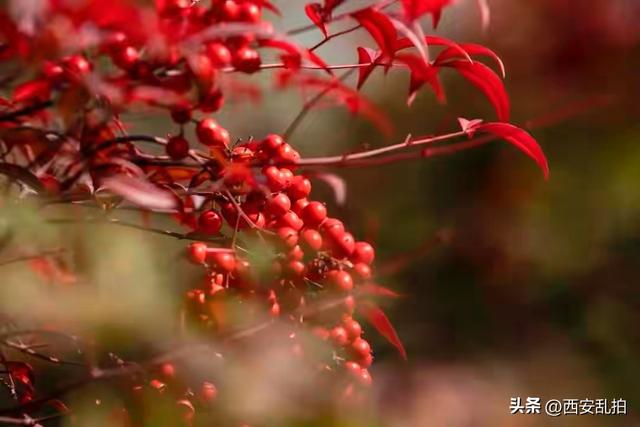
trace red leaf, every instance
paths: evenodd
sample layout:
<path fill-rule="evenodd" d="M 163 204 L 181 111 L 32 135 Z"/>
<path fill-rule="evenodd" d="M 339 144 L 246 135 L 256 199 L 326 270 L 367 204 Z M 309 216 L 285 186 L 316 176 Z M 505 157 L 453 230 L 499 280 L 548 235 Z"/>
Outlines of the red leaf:
<path fill-rule="evenodd" d="M 450 4 L 452 0 L 402 0 L 403 11 L 407 20 L 414 21 L 426 14 L 431 14 L 433 18 L 433 23 L 434 27 L 437 27 L 441 14 L 443 8 Z"/>
<path fill-rule="evenodd" d="M 362 47 L 357 47 L 358 55 L 358 60 L 360 65 L 365 64 L 371 64 L 367 66 L 360 66 L 358 70 L 359 76 L 358 74 L 357 88 L 360 89 L 364 84 L 367 79 L 375 68 L 375 64 L 380 57 L 379 53 L 371 49 Z"/>
<path fill-rule="evenodd" d="M 119 175 L 107 178 L 104 182 L 104 188 L 141 207 L 153 210 L 174 210 L 177 206 L 176 201 L 172 194 L 157 187 L 149 182 L 136 178 L 125 175 Z"/>
<path fill-rule="evenodd" d="M 527 132 L 513 125 L 506 123 L 489 123 L 479 125 L 475 127 L 476 131 L 489 133 L 501 138 L 514 145 L 530 157 L 534 159 L 543 172 L 545 179 L 549 178 L 549 168 L 547 160 L 541 148 L 535 139 Z"/>
<path fill-rule="evenodd" d="M 383 297 L 394 298 L 399 298 L 401 295 L 394 291 L 385 287 L 376 284 L 370 283 L 366 283 L 358 286 L 358 293 L 365 296 Z"/>
<path fill-rule="evenodd" d="M 403 359 L 407 360 L 407 353 L 395 329 L 384 312 L 376 305 L 370 302 L 362 302 L 358 307 L 360 312 L 374 328 L 394 346 L 398 351 Z"/>
<path fill-rule="evenodd" d="M 481 45 L 470 43 L 464 43 L 455 48 L 452 46 L 448 49 L 443 50 L 436 59 L 435 65 L 442 65 L 446 60 L 460 57 L 461 55 L 460 49 L 462 49 L 462 56 L 470 60 L 469 55 L 478 56 L 487 56 L 493 59 L 497 64 L 503 78 L 506 76 L 506 70 L 504 64 L 499 56 L 492 50 Z"/>
<path fill-rule="evenodd" d="M 434 90 L 439 99 L 443 98 L 444 94 L 438 78 L 439 68 L 431 66 L 427 63 L 419 56 L 411 54 L 397 54 L 397 60 L 405 64 L 409 67 L 411 74 L 409 93 L 408 104 L 412 103 L 418 90 L 425 84 L 430 84 Z"/>
<path fill-rule="evenodd" d="M 463 46 L 449 39 L 443 37 L 427 35 L 424 38 L 425 43 L 429 46 L 444 46 L 449 47 L 444 52 L 451 50 L 455 57 L 461 56 L 470 61 L 472 61 L 468 53 Z M 408 38 L 402 38 L 397 41 L 396 46 L 396 51 L 397 51 L 412 47 L 413 47 L 416 43 Z M 442 55 L 441 53 L 438 57 L 439 59 Z M 441 65 L 436 62 L 436 65 Z"/>
<path fill-rule="evenodd" d="M 395 51 L 395 46 L 397 39 L 397 30 L 388 16 L 371 8 L 367 8 L 352 14 L 353 18 L 357 20 L 360 25 L 368 31 L 371 36 L 375 41 L 384 55 L 389 58 L 393 58 Z"/>
<path fill-rule="evenodd" d="M 485 94 L 493 106 L 500 121 L 508 122 L 510 115 L 510 102 L 503 83 L 499 76 L 495 72 L 485 65 L 479 62 L 471 62 L 456 60 L 442 65 L 454 68 L 464 77 Z"/>
<path fill-rule="evenodd" d="M 328 35 L 325 23 L 325 20 L 322 5 L 315 3 L 306 4 L 304 9 L 306 14 L 309 18 L 321 31 L 326 38 Z"/>

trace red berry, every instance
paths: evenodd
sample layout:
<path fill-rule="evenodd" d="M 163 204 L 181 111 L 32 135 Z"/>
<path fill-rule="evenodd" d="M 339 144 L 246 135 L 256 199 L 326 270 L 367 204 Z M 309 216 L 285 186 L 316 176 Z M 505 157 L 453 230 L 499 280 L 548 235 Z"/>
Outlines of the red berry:
<path fill-rule="evenodd" d="M 314 201 L 308 204 L 302 211 L 302 218 L 304 222 L 307 226 L 315 227 L 321 223 L 326 219 L 327 215 L 327 210 L 324 204 Z"/>
<path fill-rule="evenodd" d="M 281 146 L 285 143 L 282 137 L 278 135 L 273 134 L 269 134 L 262 142 L 262 144 L 264 148 L 272 153 L 276 153 L 280 146 Z"/>
<path fill-rule="evenodd" d="M 217 397 L 218 393 L 218 391 L 214 384 L 213 384 L 209 382 L 204 382 L 202 385 L 200 392 L 200 398 L 205 402 L 212 402 Z"/>
<path fill-rule="evenodd" d="M 322 246 L 322 235 L 316 230 L 307 228 L 302 231 L 300 235 L 302 242 L 305 247 L 310 249 L 313 251 L 319 251 Z"/>
<path fill-rule="evenodd" d="M 288 212 L 291 208 L 291 203 L 288 197 L 283 193 L 278 193 L 267 201 L 266 208 L 266 212 L 270 215 L 275 216 L 279 216 L 283 215 Z"/>
<path fill-rule="evenodd" d="M 331 329 L 330 333 L 330 337 L 334 344 L 338 346 L 344 346 L 348 344 L 349 340 L 348 333 L 342 326 L 338 326 Z"/>
<path fill-rule="evenodd" d="M 361 338 L 356 338 L 351 345 L 351 349 L 356 357 L 361 358 L 365 357 L 371 353 L 371 349 L 369 343 L 365 340 Z"/>
<path fill-rule="evenodd" d="M 239 18 L 240 8 L 238 4 L 235 0 L 224 0 L 220 8 L 221 19 L 224 21 L 235 21 Z"/>
<path fill-rule="evenodd" d="M 227 47 L 224 44 L 216 42 L 211 42 L 206 45 L 206 53 L 210 60 L 212 64 L 215 68 L 223 68 L 229 66 L 231 63 L 232 58 L 231 53 Z"/>
<path fill-rule="evenodd" d="M 358 359 L 358 363 L 362 366 L 361 367 L 366 369 L 370 367 L 372 365 L 373 361 L 373 357 L 371 353 L 370 353 L 365 356 Z"/>
<path fill-rule="evenodd" d="M 238 16 L 239 20 L 254 23 L 258 23 L 261 19 L 261 11 L 259 6 L 253 3 L 245 2 L 240 5 Z"/>
<path fill-rule="evenodd" d="M 288 227 L 282 227 L 275 231 L 280 241 L 284 243 L 287 247 L 292 248 L 296 246 L 298 241 L 298 234 L 296 230 L 292 228 Z"/>
<path fill-rule="evenodd" d="M 217 89 L 210 89 L 207 93 L 203 94 L 199 97 L 198 108 L 202 111 L 206 113 L 216 112 L 221 109 L 224 104 L 224 98 L 223 94 L 221 90 L 216 88 Z"/>
<path fill-rule="evenodd" d="M 290 227 L 297 231 L 301 230 L 304 225 L 304 223 L 293 211 L 289 211 L 283 215 L 279 217 L 277 221 L 279 225 L 283 226 Z"/>
<path fill-rule="evenodd" d="M 172 136 L 168 141 L 165 147 L 166 152 L 169 157 L 174 160 L 181 160 L 188 156 L 190 147 L 188 141 L 184 137 L 180 136 Z"/>
<path fill-rule="evenodd" d="M 191 261 L 197 264 L 202 264 L 206 261 L 208 248 L 206 244 L 200 242 L 196 242 L 190 244 L 188 248 L 188 253 Z"/>
<path fill-rule="evenodd" d="M 344 368 L 350 376 L 351 376 L 355 379 L 359 377 L 360 376 L 362 371 L 362 367 L 357 363 L 352 361 L 348 361 L 343 364 Z"/>
<path fill-rule="evenodd" d="M 236 263 L 235 255 L 231 253 L 227 252 L 215 252 L 211 257 L 213 262 L 215 266 L 222 270 L 226 272 L 231 272 L 235 269 Z"/>
<path fill-rule="evenodd" d="M 304 263 L 300 261 L 296 260 L 290 260 L 284 265 L 286 271 L 290 277 L 297 278 L 303 278 L 306 270 L 306 267 Z"/>
<path fill-rule="evenodd" d="M 348 333 L 350 338 L 355 340 L 357 338 L 361 336 L 362 332 L 362 328 L 359 322 L 358 322 L 349 316 L 343 320 L 342 324 L 345 329 Z"/>
<path fill-rule="evenodd" d="M 292 200 L 296 200 L 305 198 L 309 196 L 311 192 L 311 182 L 306 178 L 302 176 L 295 176 L 292 181 L 291 186 L 286 190 Z"/>
<path fill-rule="evenodd" d="M 343 291 L 347 292 L 353 290 L 353 281 L 351 276 L 348 272 L 341 270 L 332 270 L 327 273 L 326 278 L 329 285 L 334 289 Z"/>
<path fill-rule="evenodd" d="M 303 209 L 309 204 L 309 202 L 306 198 L 302 198 L 295 201 L 291 209 L 293 211 L 299 216 L 303 215 L 302 214 Z M 290 194 L 289 191 L 288 194 Z"/>
<path fill-rule="evenodd" d="M 335 239 L 333 243 L 332 254 L 337 258 L 342 258 L 350 256 L 353 253 L 355 245 L 355 241 L 353 237 L 350 233 L 343 233 L 339 238 Z"/>
<path fill-rule="evenodd" d="M 372 273 L 371 268 L 366 264 L 362 263 L 358 263 L 353 266 L 353 272 L 357 280 L 358 279 L 363 280 L 367 280 L 371 278 L 372 277 Z"/>
<path fill-rule="evenodd" d="M 303 260 L 304 256 L 304 252 L 300 246 L 298 245 L 297 245 L 291 249 L 287 254 L 287 258 L 290 260 L 294 260 L 299 261 Z"/>
<path fill-rule="evenodd" d="M 174 122 L 179 124 L 183 124 L 188 123 L 191 119 L 191 109 L 187 107 L 175 107 L 171 109 L 171 117 Z"/>
<path fill-rule="evenodd" d="M 354 263 L 358 263 L 371 264 L 375 257 L 375 251 L 373 247 L 369 243 L 361 241 L 362 242 L 356 242 L 354 246 L 354 250 L 351 255 L 350 260 Z"/>
<path fill-rule="evenodd" d="M 127 70 L 131 68 L 136 65 L 140 57 L 138 50 L 132 46 L 126 46 L 121 48 L 114 50 L 111 57 L 115 65 L 123 69 Z"/>
<path fill-rule="evenodd" d="M 219 233 L 222 227 L 222 219 L 220 215 L 216 211 L 212 210 L 208 210 L 201 214 L 198 220 L 199 231 L 203 233 L 212 235 Z"/>
<path fill-rule="evenodd" d="M 266 179 L 267 185 L 271 191 L 279 191 L 285 188 L 286 183 L 284 178 L 281 172 L 277 167 L 273 166 L 269 166 L 264 168 L 262 172 Z"/>
<path fill-rule="evenodd" d="M 319 230 L 323 235 L 325 237 L 336 240 L 344 235 L 345 231 L 344 225 L 340 220 L 332 218 L 328 218 L 320 225 Z"/>
<path fill-rule="evenodd" d="M 241 47 L 234 52 L 232 56 L 232 62 L 234 67 L 239 71 L 250 74 L 255 72 L 259 70 L 261 66 L 261 59 L 259 53 L 254 49 L 244 46 L 246 47 Z"/>
<path fill-rule="evenodd" d="M 370 386 L 372 383 L 372 378 L 368 370 L 366 369 L 362 369 L 359 379 L 360 383 L 364 386 Z"/>
<path fill-rule="evenodd" d="M 202 120 L 197 124 L 196 133 L 198 138 L 201 143 L 207 146 L 217 148 L 226 148 L 230 142 L 230 136 L 227 130 L 222 127 L 212 118 L 207 118 Z"/>

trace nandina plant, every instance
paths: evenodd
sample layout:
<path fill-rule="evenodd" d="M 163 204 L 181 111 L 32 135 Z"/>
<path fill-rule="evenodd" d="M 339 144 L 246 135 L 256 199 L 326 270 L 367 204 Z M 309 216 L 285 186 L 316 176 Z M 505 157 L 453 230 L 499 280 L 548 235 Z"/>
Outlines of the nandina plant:
<path fill-rule="evenodd" d="M 139 222 L 127 222 L 109 217 L 78 219 L 134 228 L 185 241 L 185 259 L 200 268 L 203 280 L 175 297 L 183 299 L 174 315 L 180 319 L 181 333 L 166 332 L 169 349 L 136 359 L 121 357 L 76 325 L 59 322 L 22 326 L 9 319 L 2 338 L 3 383 L 9 403 L 0 410 L 3 422 L 37 426 L 49 420 L 65 419 L 84 424 L 68 394 L 87 389 L 105 425 L 197 425 L 259 425 L 268 423 L 221 404 L 234 387 L 224 373 L 251 369 L 252 342 L 284 349 L 277 362 L 305 368 L 290 374 L 303 377 L 309 395 L 290 397 L 306 402 L 359 404 L 372 384 L 373 351 L 363 332 L 369 328 L 376 330 L 406 359 L 405 347 L 377 301 L 398 295 L 375 281 L 375 247 L 353 235 L 341 220 L 332 216 L 324 201 L 313 198 L 313 180 L 323 176 L 343 198 L 340 182 L 319 172 L 328 167 L 365 167 L 459 152 L 499 138 L 507 141 L 535 160 L 547 177 L 547 162 L 537 142 L 526 132 L 509 123 L 510 103 L 502 83 L 506 69 L 497 54 L 483 46 L 424 34 L 436 25 L 449 0 L 394 0 L 363 2 L 332 0 L 301 5 L 311 23 L 291 30 L 274 28 L 269 19 L 283 12 L 267 0 L 155 0 L 155 4 L 121 0 L 12 0 L 0 13 L 1 96 L 0 101 L 0 173 L 6 177 L 5 206 L 29 202 L 41 205 L 93 205 L 110 212 L 121 210 L 139 212 Z M 407 138 L 389 144 L 393 131 L 382 111 L 358 92 L 372 73 L 397 69 L 410 74 L 409 105 L 424 87 L 445 101 L 440 75 L 447 68 L 458 73 L 486 96 L 498 118 L 494 121 L 458 119 L 458 129 L 443 135 Z M 382 148 L 304 159 L 287 141 L 310 110 L 327 102 L 346 107 L 351 114 L 363 116 L 380 129 Z M 298 88 L 305 98 L 304 109 L 286 131 L 262 136 L 232 135 L 217 117 L 228 98 L 247 103 L 245 109 L 262 108 L 246 100 L 252 74 L 273 73 L 276 89 Z M 368 34 L 371 43 L 353 51 L 354 63 L 328 64 L 316 53 L 320 47 L 356 30 Z M 30 267 L 48 280 L 77 287 L 77 274 L 55 253 L 31 256 Z M 206 374 L 183 361 L 195 348 L 184 339 L 187 333 L 202 345 L 216 345 L 216 374 Z M 170 135 L 138 133 L 132 113 L 161 117 L 173 124 Z M 75 379 L 41 387 L 42 380 L 72 366 Z M 311 47 L 300 45 L 296 35 L 316 31 L 323 39 Z M 149 226 L 159 216 L 174 221 L 172 230 Z M 86 357 L 73 361 L 61 342 Z M 173 408 L 160 416 L 149 407 L 155 404 Z M 41 344 L 54 339 L 61 356 Z M 479 1 L 483 18 L 489 18 L 485 1 Z M 347 82 L 352 73 L 358 76 L 353 87 Z"/>

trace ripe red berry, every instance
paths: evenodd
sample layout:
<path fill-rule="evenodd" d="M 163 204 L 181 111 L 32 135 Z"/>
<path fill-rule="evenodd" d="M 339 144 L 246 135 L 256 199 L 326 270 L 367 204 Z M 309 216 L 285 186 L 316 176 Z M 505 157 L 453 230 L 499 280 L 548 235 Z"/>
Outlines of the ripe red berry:
<path fill-rule="evenodd" d="M 298 242 L 298 234 L 296 230 L 290 227 L 280 227 L 276 232 L 277 235 L 280 241 L 285 244 L 286 247 L 292 248 L 296 246 Z"/>
<path fill-rule="evenodd" d="M 309 202 L 306 198 L 302 198 L 295 201 L 291 209 L 293 211 L 299 216 L 303 215 L 302 214 L 303 209 L 309 204 Z M 289 192 L 286 193 L 290 194 Z"/>
<path fill-rule="evenodd" d="M 304 256 L 304 252 L 300 246 L 298 245 L 297 245 L 291 249 L 287 254 L 287 258 L 290 260 L 294 260 L 299 261 L 303 260 Z"/>
<path fill-rule="evenodd" d="M 169 157 L 174 160 L 181 160 L 188 156 L 190 147 L 188 141 L 184 137 L 180 136 L 172 136 L 168 141 L 165 147 L 166 152 Z"/>
<path fill-rule="evenodd" d="M 223 44 L 218 42 L 211 42 L 206 45 L 206 53 L 210 60 L 213 67 L 218 68 L 223 68 L 229 66 L 231 63 L 232 58 L 230 50 Z"/>
<path fill-rule="evenodd" d="M 283 215 L 288 212 L 291 208 L 291 203 L 287 195 L 283 193 L 278 193 L 268 200 L 266 204 L 266 212 L 270 215 L 275 216 L 279 216 Z"/>
<path fill-rule="evenodd" d="M 370 367 L 372 365 L 373 361 L 373 355 L 370 353 L 365 356 L 358 359 L 358 362 L 362 368 L 366 369 Z"/>
<path fill-rule="evenodd" d="M 361 241 L 362 242 L 356 242 L 354 246 L 354 250 L 351 255 L 350 260 L 354 263 L 358 263 L 371 264 L 375 257 L 375 251 L 373 247 L 369 243 Z"/>
<path fill-rule="evenodd" d="M 220 110 L 224 104 L 224 98 L 223 94 L 221 90 L 217 88 L 213 88 L 205 93 L 200 95 L 198 105 L 198 109 L 206 113 L 216 112 Z"/>
<path fill-rule="evenodd" d="M 302 176 L 295 176 L 292 181 L 290 187 L 286 190 L 292 200 L 296 200 L 305 198 L 309 196 L 311 192 L 311 182 L 306 178 Z"/>
<path fill-rule="evenodd" d="M 348 361 L 344 363 L 343 367 L 352 378 L 357 378 L 361 375 L 362 369 L 362 367 L 357 363 L 352 361 Z"/>
<path fill-rule="evenodd" d="M 313 227 L 317 226 L 325 220 L 327 216 L 327 210 L 324 204 L 314 201 L 308 204 L 302 211 L 302 218 L 304 222 L 307 226 Z"/>
<path fill-rule="evenodd" d="M 239 71 L 250 74 L 255 72 L 259 70 L 261 66 L 261 59 L 259 54 L 256 50 L 249 47 L 244 46 L 236 50 L 232 55 L 232 63 L 235 68 Z"/>
<path fill-rule="evenodd" d="M 333 240 L 332 245 L 332 253 L 334 257 L 338 258 L 342 258 L 350 256 L 353 253 L 355 245 L 355 241 L 353 237 L 350 233 L 345 232 L 338 238 Z"/>
<path fill-rule="evenodd" d="M 269 134 L 262 142 L 262 146 L 268 151 L 272 153 L 276 153 L 280 146 L 281 146 L 285 143 L 283 138 L 281 136 L 274 134 Z"/>
<path fill-rule="evenodd" d="M 191 108 L 184 106 L 178 106 L 171 109 L 171 117 L 174 122 L 179 124 L 183 124 L 188 123 L 191 119 L 192 115 L 191 114 Z"/>
<path fill-rule="evenodd" d="M 240 8 L 238 4 L 235 0 L 224 0 L 220 7 L 220 16 L 223 21 L 235 21 L 239 19 Z"/>
<path fill-rule="evenodd" d="M 261 11 L 259 6 L 253 3 L 245 2 L 240 5 L 238 15 L 239 20 L 252 23 L 256 23 L 260 22 L 261 18 Z"/>
<path fill-rule="evenodd" d="M 66 68 L 72 77 L 77 77 L 88 73 L 91 71 L 92 67 L 91 63 L 82 55 L 74 55 L 64 59 L 63 62 Z"/>
<path fill-rule="evenodd" d="M 295 278 L 303 278 L 306 270 L 306 267 L 304 263 L 298 260 L 289 260 L 284 266 L 285 270 L 290 277 Z"/>
<path fill-rule="evenodd" d="M 227 148 L 230 142 L 230 136 L 227 130 L 220 126 L 217 121 L 211 118 L 207 118 L 202 120 L 197 124 L 196 133 L 199 140 L 202 144 L 214 148 Z"/>
<path fill-rule="evenodd" d="M 236 263 L 236 259 L 234 254 L 227 252 L 216 252 L 211 256 L 214 266 L 226 272 L 231 272 L 235 269 Z"/>
<path fill-rule="evenodd" d="M 334 344 L 338 346 L 345 346 L 349 343 L 349 339 L 347 331 L 341 326 L 338 326 L 331 329 L 330 333 L 330 337 Z"/>
<path fill-rule="evenodd" d="M 131 68 L 136 65 L 140 57 L 140 53 L 135 47 L 131 46 L 124 46 L 124 47 L 116 49 L 112 52 L 111 57 L 115 65 L 123 69 L 127 70 Z"/>
<path fill-rule="evenodd" d="M 307 228 L 302 231 L 300 235 L 303 246 L 304 245 L 305 249 L 309 249 L 313 251 L 319 251 L 322 246 L 322 236 L 318 231 L 314 229 Z"/>
<path fill-rule="evenodd" d="M 371 278 L 372 277 L 372 273 L 371 268 L 369 265 L 362 263 L 358 263 L 353 265 L 353 272 L 356 279 L 363 280 L 367 280 Z"/>
<path fill-rule="evenodd" d="M 348 333 L 350 338 L 354 340 L 359 337 L 362 333 L 362 328 L 359 322 L 348 316 L 343 320 L 342 324 L 345 329 Z"/>
<path fill-rule="evenodd" d="M 211 235 L 219 233 L 222 227 L 222 218 L 219 213 L 214 210 L 208 210 L 201 214 L 198 220 L 198 231 L 207 234 Z"/>
<path fill-rule="evenodd" d="M 202 264 L 206 261 L 207 257 L 208 247 L 205 243 L 198 242 L 194 242 L 189 245 L 188 249 L 188 253 L 190 258 L 193 263 L 198 264 Z"/>
<path fill-rule="evenodd" d="M 262 173 L 266 179 L 267 185 L 271 191 L 279 191 L 285 188 L 286 183 L 284 178 L 279 168 L 272 166 L 268 166 L 263 169 Z"/>
<path fill-rule="evenodd" d="M 289 211 L 278 218 L 277 223 L 281 226 L 290 227 L 297 231 L 301 230 L 304 226 L 304 222 L 293 211 Z"/>
<path fill-rule="evenodd" d="M 357 358 L 361 358 L 365 357 L 371 353 L 370 344 L 365 340 L 361 338 L 356 338 L 351 345 L 351 349 L 354 354 Z"/>
<path fill-rule="evenodd" d="M 370 386 L 372 383 L 372 378 L 368 370 L 366 369 L 362 369 L 359 379 L 361 385 L 366 386 Z"/>
<path fill-rule="evenodd" d="M 207 403 L 211 402 L 216 399 L 217 395 L 218 395 L 218 391 L 215 385 L 209 382 L 203 382 L 200 392 L 200 397 L 202 401 Z"/>
<path fill-rule="evenodd" d="M 351 276 L 348 272 L 341 270 L 331 270 L 326 274 L 327 283 L 334 289 L 347 292 L 353 290 L 353 281 Z"/>
<path fill-rule="evenodd" d="M 334 218 L 328 218 L 320 225 L 319 230 L 324 236 L 330 239 L 336 240 L 343 236 L 345 232 L 344 224 L 339 220 Z"/>

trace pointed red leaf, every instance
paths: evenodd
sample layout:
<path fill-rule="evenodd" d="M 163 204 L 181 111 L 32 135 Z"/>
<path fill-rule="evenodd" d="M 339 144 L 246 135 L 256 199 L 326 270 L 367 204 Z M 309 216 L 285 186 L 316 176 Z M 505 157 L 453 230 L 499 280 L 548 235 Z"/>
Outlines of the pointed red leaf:
<path fill-rule="evenodd" d="M 508 122 L 510 115 L 510 101 L 503 83 L 499 76 L 495 72 L 485 65 L 479 62 L 471 62 L 456 60 L 442 65 L 444 66 L 451 67 L 455 69 L 465 78 L 484 93 L 493 106 L 500 121 Z"/>
<path fill-rule="evenodd" d="M 476 131 L 489 133 L 507 141 L 518 148 L 531 158 L 534 159 L 543 172 L 545 179 L 549 178 L 549 168 L 547 160 L 541 148 L 535 139 L 528 133 L 522 129 L 507 123 L 488 123 L 475 126 Z"/>
<path fill-rule="evenodd" d="M 386 315 L 378 306 L 370 302 L 361 302 L 358 307 L 359 310 L 363 317 L 384 337 L 397 349 L 403 359 L 407 360 L 407 353 L 395 329 Z"/>
<path fill-rule="evenodd" d="M 408 21 L 414 21 L 426 14 L 431 14 L 433 17 L 433 24 L 435 28 L 438 25 L 443 8 L 450 4 L 452 0 L 402 0 L 402 4 L 405 17 Z"/>
<path fill-rule="evenodd" d="M 358 55 L 358 61 L 361 66 L 360 66 L 358 70 L 358 74 L 357 89 L 361 89 L 367 79 L 375 68 L 375 62 L 380 58 L 380 54 L 372 49 L 363 47 L 357 47 Z M 371 64 L 365 67 L 363 64 Z"/>
<path fill-rule="evenodd" d="M 396 59 L 406 65 L 409 69 L 411 74 L 409 91 L 408 104 L 411 104 L 416 95 L 417 91 L 425 84 L 430 84 L 439 98 L 443 96 L 442 88 L 437 78 L 438 76 L 439 68 L 432 66 L 424 61 L 420 56 L 411 54 L 399 54 Z"/>
<path fill-rule="evenodd" d="M 325 23 L 324 12 L 321 4 L 315 3 L 311 3 L 306 5 L 304 9 L 307 16 L 321 31 L 326 38 L 328 35 Z"/>
<path fill-rule="evenodd" d="M 435 60 L 435 65 L 442 65 L 447 60 L 460 57 L 461 55 L 460 49 L 462 49 L 462 56 L 470 60 L 469 56 L 486 56 L 492 58 L 497 64 L 503 78 L 506 76 L 506 70 L 503 62 L 499 56 L 492 50 L 484 46 L 471 43 L 464 43 L 455 48 L 453 46 L 442 51 Z"/>
<path fill-rule="evenodd" d="M 395 51 L 395 46 L 397 39 L 397 31 L 395 27 L 388 16 L 371 8 L 367 8 L 352 14 L 353 18 L 357 20 L 360 25 L 365 28 L 377 44 L 384 55 L 389 58 L 393 58 Z"/>

